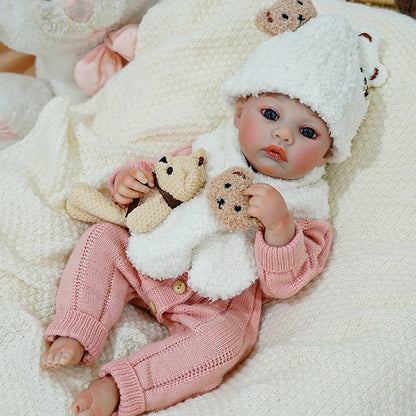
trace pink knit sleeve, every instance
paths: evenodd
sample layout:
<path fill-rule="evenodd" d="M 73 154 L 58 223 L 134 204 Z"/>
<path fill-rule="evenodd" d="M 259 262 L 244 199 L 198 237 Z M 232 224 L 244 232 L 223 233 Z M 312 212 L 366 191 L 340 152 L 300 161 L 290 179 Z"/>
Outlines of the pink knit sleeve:
<path fill-rule="evenodd" d="M 294 295 L 316 276 L 321 273 L 326 263 L 329 253 L 332 241 L 332 230 L 329 222 L 320 220 L 295 220 L 296 232 L 295 236 L 290 243 L 282 247 L 274 247 L 267 244 L 264 239 L 263 231 L 259 229 L 256 236 L 255 247 L 255 253 L 259 276 L 259 281 L 265 297 L 274 298 L 287 298 Z"/>
<path fill-rule="evenodd" d="M 134 169 L 134 168 L 148 171 L 153 172 L 155 165 L 157 161 L 156 159 L 146 158 L 142 158 L 134 162 L 123 166 L 122 166 L 115 170 L 108 180 L 107 185 L 109 191 L 112 197 L 114 193 L 114 184 L 117 174 L 121 171 L 128 169 Z M 186 145 L 170 153 L 170 155 L 175 156 L 184 156 L 188 155 L 192 153 L 192 145 Z"/>

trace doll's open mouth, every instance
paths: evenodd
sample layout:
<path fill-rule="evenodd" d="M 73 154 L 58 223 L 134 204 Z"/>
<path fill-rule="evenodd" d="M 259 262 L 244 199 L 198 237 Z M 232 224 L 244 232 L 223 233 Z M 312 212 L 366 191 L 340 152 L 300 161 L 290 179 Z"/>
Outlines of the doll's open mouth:
<path fill-rule="evenodd" d="M 275 145 L 271 145 L 263 149 L 270 157 L 276 160 L 281 161 L 287 162 L 287 157 L 285 151 L 282 147 Z"/>

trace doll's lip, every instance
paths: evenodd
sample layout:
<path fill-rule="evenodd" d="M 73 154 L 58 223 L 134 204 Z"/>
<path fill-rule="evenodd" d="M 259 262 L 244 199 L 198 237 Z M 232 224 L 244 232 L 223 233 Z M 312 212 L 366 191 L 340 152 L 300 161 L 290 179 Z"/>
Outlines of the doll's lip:
<path fill-rule="evenodd" d="M 271 145 L 263 149 L 270 157 L 276 160 L 281 161 L 287 162 L 287 157 L 285 151 L 282 147 L 275 145 Z"/>

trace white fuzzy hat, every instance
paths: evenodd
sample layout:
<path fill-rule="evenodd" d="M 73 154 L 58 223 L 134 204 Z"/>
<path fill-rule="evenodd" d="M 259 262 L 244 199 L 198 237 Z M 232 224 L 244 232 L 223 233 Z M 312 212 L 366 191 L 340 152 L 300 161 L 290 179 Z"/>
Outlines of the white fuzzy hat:
<path fill-rule="evenodd" d="M 248 59 L 246 63 L 237 74 L 226 81 L 222 90 L 234 106 L 239 97 L 256 96 L 262 93 L 281 93 L 300 100 L 304 104 L 308 106 L 326 122 L 333 140 L 333 155 L 330 162 L 342 162 L 350 156 L 351 141 L 356 134 L 361 122 L 365 116 L 368 105 L 366 97 L 369 84 L 380 85 L 386 77 L 386 69 L 378 62 L 378 53 L 374 53 L 378 43 L 371 40 L 379 38 L 374 34 L 363 37 L 353 30 L 347 20 L 339 16 L 331 15 L 322 15 L 312 19 L 294 32 L 284 32 L 262 43 Z M 374 74 L 378 77 L 378 81 L 374 83 Z"/>

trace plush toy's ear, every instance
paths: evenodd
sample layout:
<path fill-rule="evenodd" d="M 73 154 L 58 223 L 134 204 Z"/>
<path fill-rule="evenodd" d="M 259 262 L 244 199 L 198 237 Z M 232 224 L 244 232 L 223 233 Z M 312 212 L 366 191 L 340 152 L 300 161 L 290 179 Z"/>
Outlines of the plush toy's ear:
<path fill-rule="evenodd" d="M 378 50 L 379 36 L 377 30 L 371 27 L 365 27 L 360 29 L 359 38 L 360 57 L 361 63 L 361 68 L 365 78 L 368 87 L 377 87 L 382 85 L 387 80 L 387 69 L 379 60 L 379 54 Z"/>
<path fill-rule="evenodd" d="M 203 148 L 199 148 L 192 154 L 193 158 L 197 160 L 198 166 L 201 166 L 206 164 L 206 152 Z"/>
<path fill-rule="evenodd" d="M 237 168 L 232 168 L 232 170 L 230 172 L 231 174 L 236 176 L 239 177 L 244 180 L 249 179 L 247 180 L 252 181 L 254 176 L 252 172 L 250 170 L 243 168 L 235 167 Z"/>

